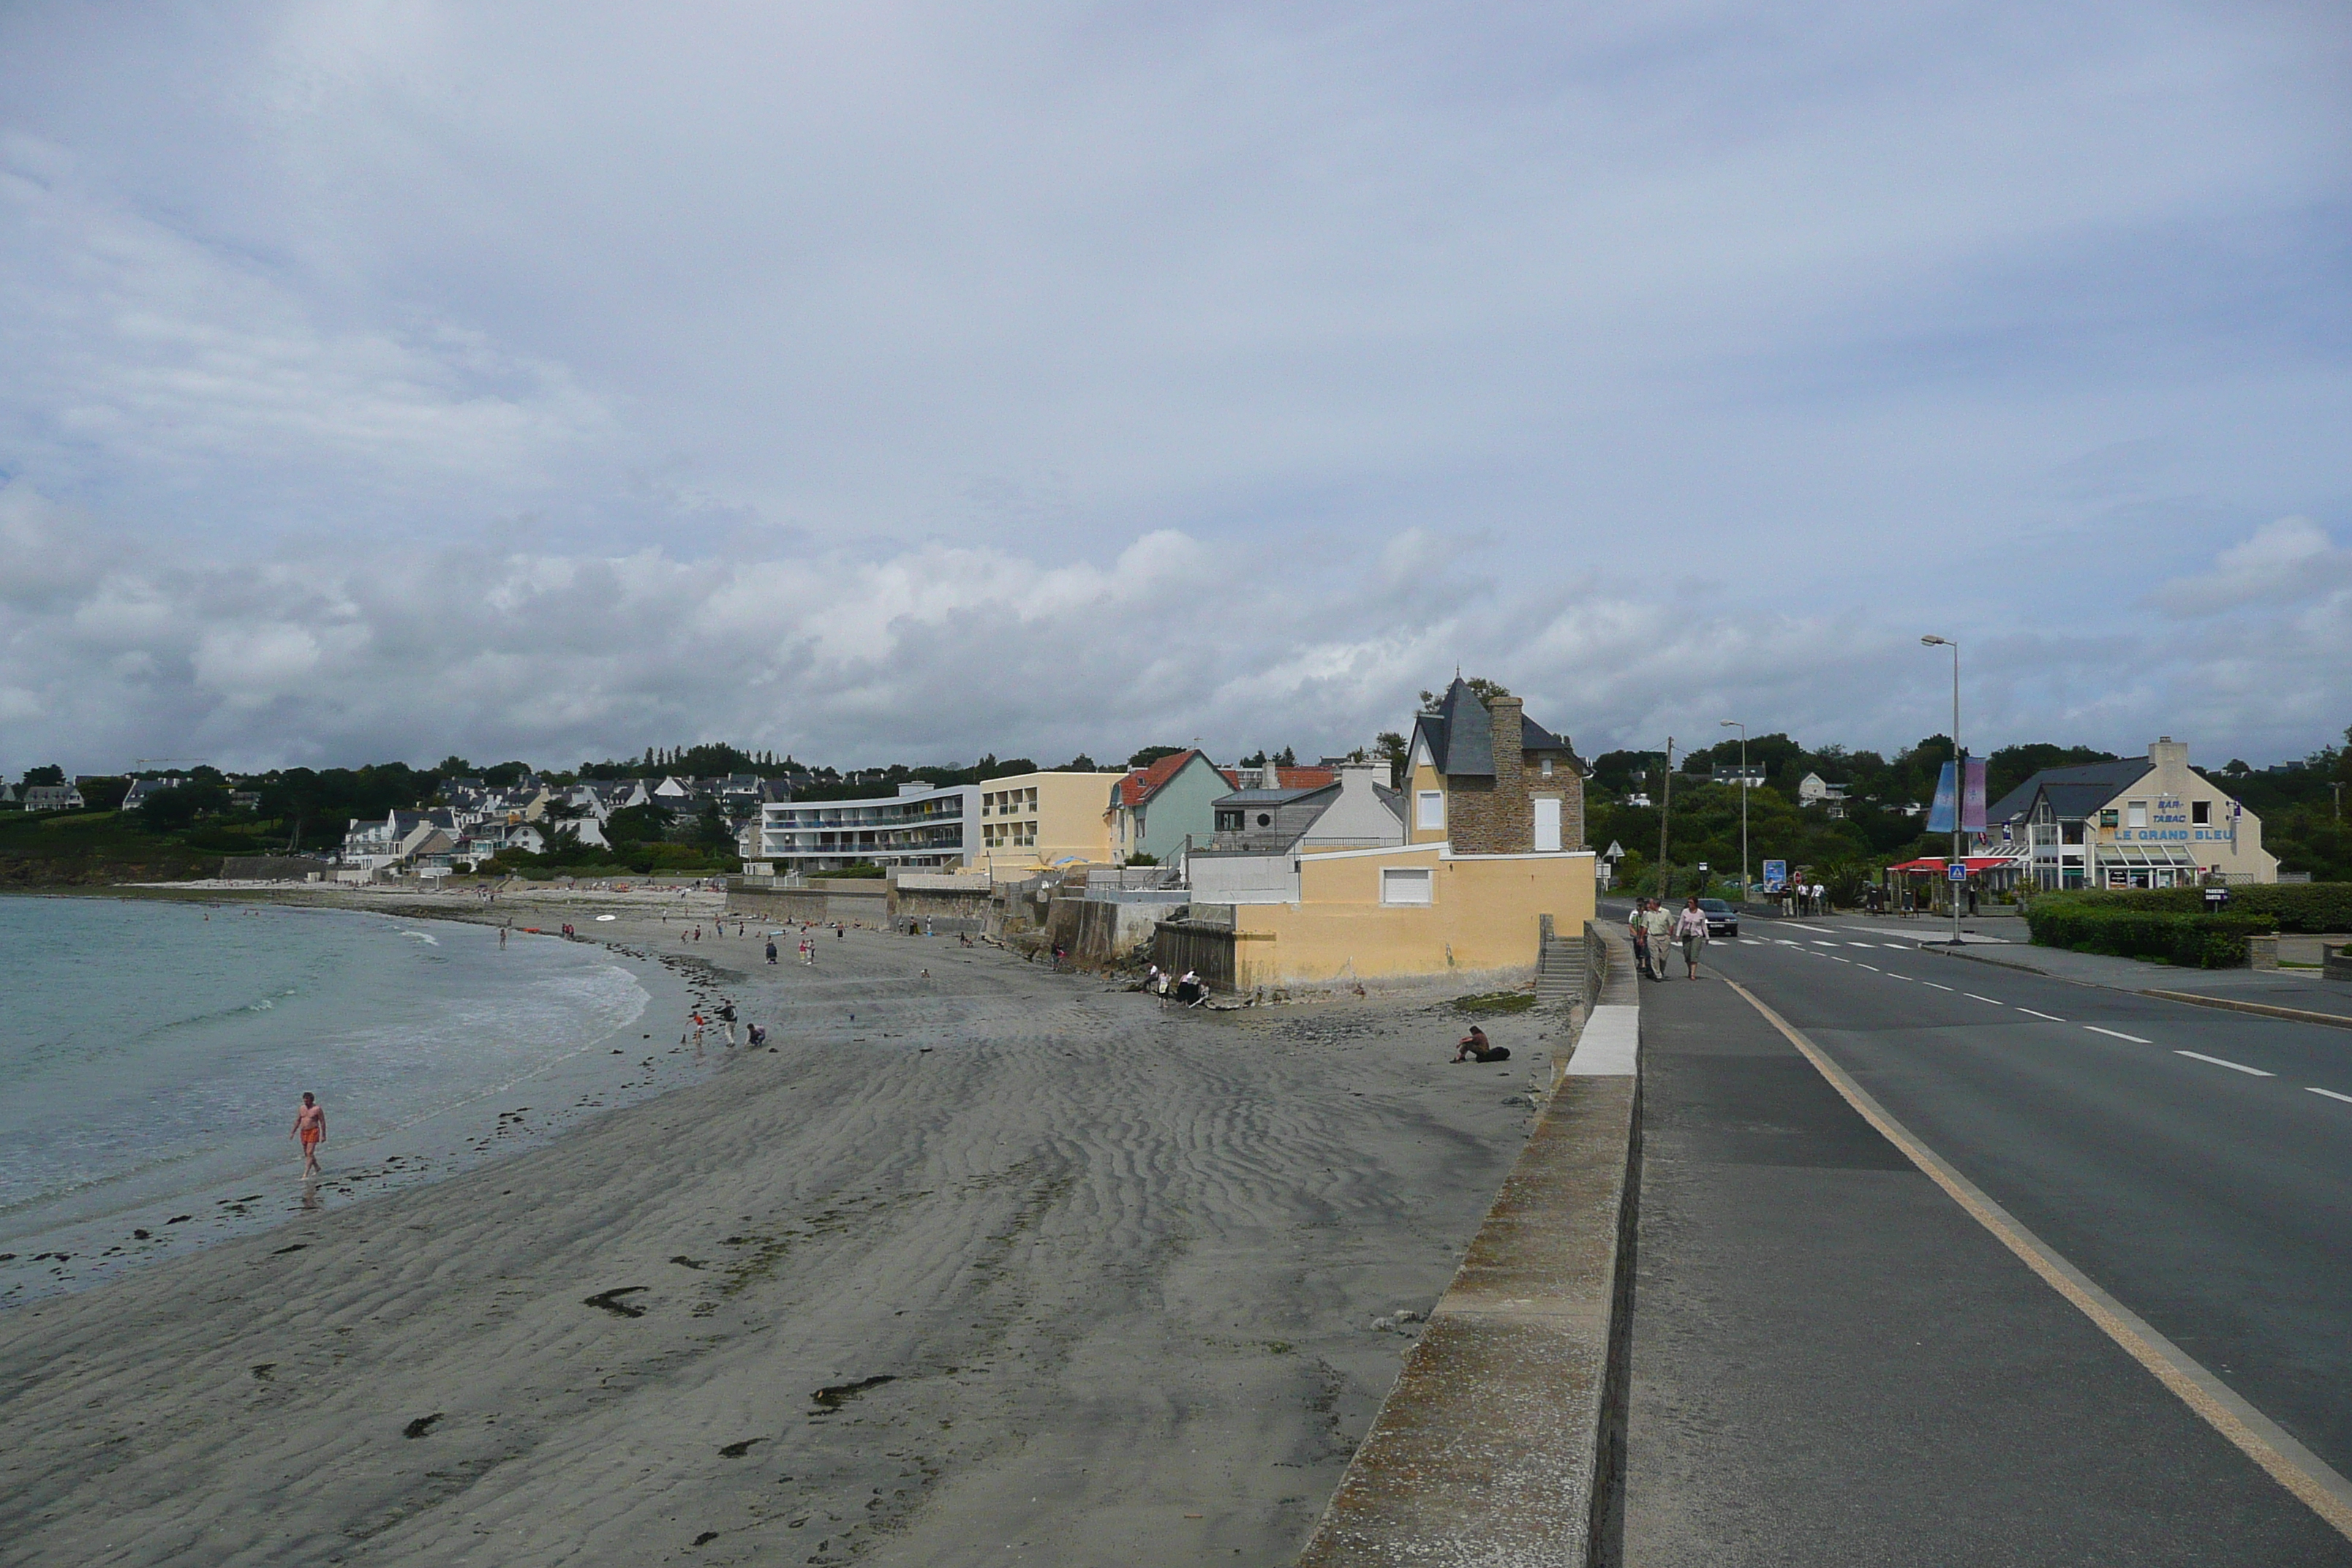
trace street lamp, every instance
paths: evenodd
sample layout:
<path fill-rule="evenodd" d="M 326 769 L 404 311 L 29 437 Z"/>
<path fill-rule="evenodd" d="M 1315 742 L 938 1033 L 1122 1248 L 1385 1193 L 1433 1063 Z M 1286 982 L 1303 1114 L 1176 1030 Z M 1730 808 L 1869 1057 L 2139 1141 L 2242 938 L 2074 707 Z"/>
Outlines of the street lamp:
<path fill-rule="evenodd" d="M 1951 738 L 1954 752 L 1954 785 L 1951 858 L 1955 863 L 1965 863 L 1962 803 L 1964 793 L 1964 764 L 1960 743 L 1959 645 L 1954 640 L 1928 634 L 1921 637 L 1922 646 L 1950 647 L 1952 654 L 1953 686 Z M 1947 878 L 1947 887 L 1952 908 L 1952 946 L 1961 945 L 1959 885 Z"/>
<path fill-rule="evenodd" d="M 1748 727 L 1742 722 L 1727 720 L 1720 721 L 1720 727 L 1736 727 L 1741 731 L 1740 771 L 1742 843 L 1742 864 L 1741 901 L 1743 905 L 1748 900 L 1750 889 L 1748 811 L 1750 783 L 1748 769 Z"/>

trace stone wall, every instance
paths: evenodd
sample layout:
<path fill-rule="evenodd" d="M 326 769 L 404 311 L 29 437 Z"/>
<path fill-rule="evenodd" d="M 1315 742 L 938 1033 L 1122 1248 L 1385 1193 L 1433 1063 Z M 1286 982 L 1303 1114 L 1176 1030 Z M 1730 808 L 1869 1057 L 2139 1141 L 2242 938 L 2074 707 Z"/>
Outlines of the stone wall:
<path fill-rule="evenodd" d="M 1534 849 L 1533 810 L 1520 741 L 1523 733 L 1523 701 L 1517 697 L 1503 697 L 1489 703 L 1494 745 L 1494 774 L 1491 780 L 1475 776 L 1450 776 L 1447 781 L 1447 833 L 1454 852 L 1468 854 L 1522 854 Z M 1567 843 L 1567 806 L 1563 805 L 1563 843 Z"/>

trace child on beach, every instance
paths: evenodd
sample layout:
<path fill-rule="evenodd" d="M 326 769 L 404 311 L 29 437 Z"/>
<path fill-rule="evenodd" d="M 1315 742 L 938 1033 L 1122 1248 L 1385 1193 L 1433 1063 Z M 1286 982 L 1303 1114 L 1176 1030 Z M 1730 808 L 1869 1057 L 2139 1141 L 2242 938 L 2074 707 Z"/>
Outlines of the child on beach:
<path fill-rule="evenodd" d="M 304 1157 L 303 1175 L 307 1179 L 321 1173 L 315 1151 L 325 1136 L 326 1119 L 322 1107 L 319 1106 L 312 1092 L 303 1091 L 301 1107 L 298 1110 L 291 1134 L 299 1142 Z"/>

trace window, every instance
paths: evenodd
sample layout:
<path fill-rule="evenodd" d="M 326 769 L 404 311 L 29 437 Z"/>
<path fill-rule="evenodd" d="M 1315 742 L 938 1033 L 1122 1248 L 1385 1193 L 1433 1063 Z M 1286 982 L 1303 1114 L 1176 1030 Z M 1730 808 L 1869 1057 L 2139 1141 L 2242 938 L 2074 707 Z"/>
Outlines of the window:
<path fill-rule="evenodd" d="M 1424 868 L 1386 868 L 1381 872 L 1381 902 L 1385 905 L 1427 906 L 1432 903 L 1433 872 Z"/>
<path fill-rule="evenodd" d="M 1261 827 L 1271 826 L 1272 817 L 1270 813 L 1261 812 L 1256 815 L 1256 825 Z"/>
<path fill-rule="evenodd" d="M 2211 803 L 2208 801 L 2198 801 L 2191 804 L 2191 825 L 2201 826 L 2209 826 L 2211 820 Z"/>
<path fill-rule="evenodd" d="M 1547 780 L 1554 776 L 1554 759 L 1549 756 L 1541 759 L 1539 769 L 1540 776 Z"/>
<path fill-rule="evenodd" d="M 2126 818 L 2125 826 L 2133 828 L 2145 828 L 2147 825 L 2147 804 L 2144 801 L 2126 802 Z"/>
<path fill-rule="evenodd" d="M 1445 826 L 1445 805 L 1444 794 L 1439 791 L 1423 791 L 1418 793 L 1416 798 L 1416 829 L 1443 830 Z"/>

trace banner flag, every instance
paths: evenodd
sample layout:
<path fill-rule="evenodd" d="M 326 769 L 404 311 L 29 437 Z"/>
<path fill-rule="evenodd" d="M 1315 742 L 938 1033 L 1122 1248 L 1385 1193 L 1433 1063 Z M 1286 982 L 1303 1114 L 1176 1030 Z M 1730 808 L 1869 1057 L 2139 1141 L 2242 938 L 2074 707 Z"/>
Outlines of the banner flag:
<path fill-rule="evenodd" d="M 1987 830 L 1987 762 L 1980 758 L 1968 758 L 1963 761 L 1963 780 L 1961 795 L 1961 831 L 1982 836 Z"/>
<path fill-rule="evenodd" d="M 1943 763 L 1930 808 L 1925 831 L 1932 834 L 1948 834 L 1953 831 L 1957 793 L 1954 763 Z"/>

